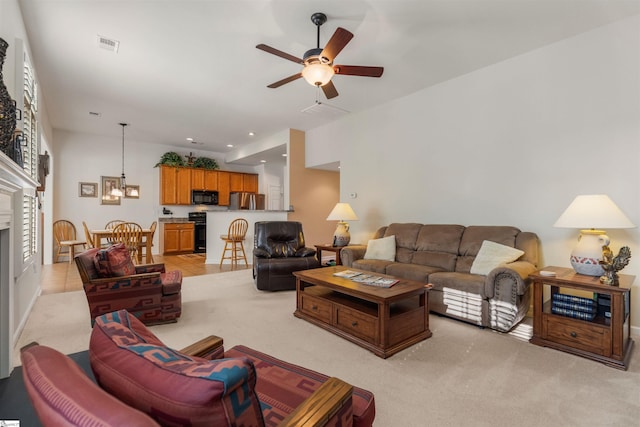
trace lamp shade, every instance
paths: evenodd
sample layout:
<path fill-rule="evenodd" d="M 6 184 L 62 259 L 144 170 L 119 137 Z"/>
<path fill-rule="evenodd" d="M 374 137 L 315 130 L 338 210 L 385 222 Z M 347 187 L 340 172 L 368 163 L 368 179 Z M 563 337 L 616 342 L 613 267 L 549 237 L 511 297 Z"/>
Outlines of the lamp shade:
<path fill-rule="evenodd" d="M 591 229 L 635 228 L 635 226 L 630 220 L 607 195 L 578 195 L 558 219 L 553 227 L 566 228 Z"/>
<path fill-rule="evenodd" d="M 358 219 L 355 213 L 348 203 L 337 203 L 327 218 L 327 220 L 336 220 L 340 221 L 351 220 L 358 220 Z"/>

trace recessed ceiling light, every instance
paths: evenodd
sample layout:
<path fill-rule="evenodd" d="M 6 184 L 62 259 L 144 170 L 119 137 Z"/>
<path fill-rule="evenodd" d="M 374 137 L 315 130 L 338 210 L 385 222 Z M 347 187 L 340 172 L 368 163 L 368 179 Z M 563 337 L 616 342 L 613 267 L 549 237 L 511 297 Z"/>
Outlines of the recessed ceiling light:
<path fill-rule="evenodd" d="M 256 134 L 253 132 L 249 132 L 248 134 L 249 136 L 253 136 Z"/>
<path fill-rule="evenodd" d="M 265 163 L 268 161 L 264 160 L 260 160 L 261 163 Z"/>
<path fill-rule="evenodd" d="M 195 139 L 189 137 L 185 139 L 189 142 L 193 142 L 194 140 Z"/>
<path fill-rule="evenodd" d="M 232 148 L 233 146 L 233 144 L 227 144 L 228 149 L 229 148 Z"/>
<path fill-rule="evenodd" d="M 287 154 L 285 153 L 281 155 L 283 156 L 281 157 L 287 157 Z"/>

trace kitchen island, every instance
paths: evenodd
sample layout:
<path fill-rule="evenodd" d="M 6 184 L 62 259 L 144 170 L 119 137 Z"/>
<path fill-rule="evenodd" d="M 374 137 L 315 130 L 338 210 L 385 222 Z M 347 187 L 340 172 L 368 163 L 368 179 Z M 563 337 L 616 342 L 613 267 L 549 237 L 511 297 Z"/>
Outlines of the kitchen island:
<path fill-rule="evenodd" d="M 224 248 L 224 242 L 219 236 L 227 234 L 230 223 L 237 218 L 243 218 L 247 220 L 249 225 L 244 244 L 245 251 L 247 258 L 248 264 L 252 264 L 252 254 L 254 242 L 254 226 L 256 222 L 265 221 L 286 221 L 288 218 L 288 211 L 258 210 L 213 210 L 207 211 L 206 258 L 205 264 L 219 264 Z M 225 260 L 224 264 L 230 264 L 230 260 Z M 238 263 L 241 267 L 242 262 Z"/>

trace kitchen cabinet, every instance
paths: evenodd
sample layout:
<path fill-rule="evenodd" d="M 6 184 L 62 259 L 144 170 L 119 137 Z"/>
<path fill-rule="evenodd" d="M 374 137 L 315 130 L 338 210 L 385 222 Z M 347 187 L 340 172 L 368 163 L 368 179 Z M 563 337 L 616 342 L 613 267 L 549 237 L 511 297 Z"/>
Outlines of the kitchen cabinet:
<path fill-rule="evenodd" d="M 214 170 L 196 169 L 191 169 L 191 189 L 195 190 L 218 191 L 218 172 Z"/>
<path fill-rule="evenodd" d="M 172 166 L 160 165 L 160 205 L 187 205 L 191 204 L 191 168 L 181 168 Z"/>
<path fill-rule="evenodd" d="M 161 223 L 162 232 L 161 235 L 162 238 L 160 246 L 161 253 L 164 255 L 183 253 L 190 253 L 194 251 L 194 223 Z"/>
<path fill-rule="evenodd" d="M 243 174 L 243 190 L 241 191 L 248 192 L 258 193 L 258 175 L 256 174 Z"/>
<path fill-rule="evenodd" d="M 218 174 L 218 204 L 221 206 L 229 206 L 230 186 L 230 172 L 224 172 L 220 171 Z"/>
<path fill-rule="evenodd" d="M 230 175 L 230 192 L 239 192 L 244 191 L 243 186 L 243 175 L 244 174 L 231 172 Z"/>
<path fill-rule="evenodd" d="M 191 190 L 219 191 L 219 206 L 229 206 L 229 192 L 258 192 L 258 174 L 249 174 L 245 173 L 172 166 L 160 165 L 160 205 L 191 205 Z"/>

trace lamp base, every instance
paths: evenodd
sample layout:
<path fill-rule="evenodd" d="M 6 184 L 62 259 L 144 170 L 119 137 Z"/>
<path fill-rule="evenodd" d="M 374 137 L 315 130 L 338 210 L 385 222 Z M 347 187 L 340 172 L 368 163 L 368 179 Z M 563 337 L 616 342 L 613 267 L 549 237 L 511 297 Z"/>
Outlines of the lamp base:
<path fill-rule="evenodd" d="M 578 243 L 571 253 L 570 261 L 573 268 L 577 273 L 590 276 L 602 276 L 605 272 L 599 263 L 602 258 L 602 247 L 610 243 L 609 237 L 601 230 L 581 230 L 581 234 Z"/>
<path fill-rule="evenodd" d="M 333 247 L 340 247 L 349 245 L 350 240 L 349 225 L 345 222 L 338 222 L 334 235 L 333 240 Z"/>

